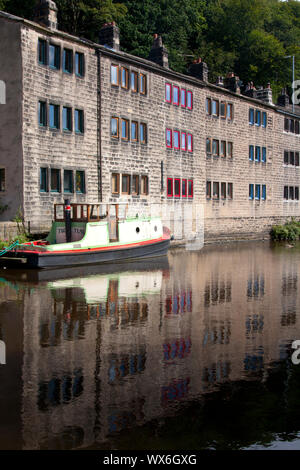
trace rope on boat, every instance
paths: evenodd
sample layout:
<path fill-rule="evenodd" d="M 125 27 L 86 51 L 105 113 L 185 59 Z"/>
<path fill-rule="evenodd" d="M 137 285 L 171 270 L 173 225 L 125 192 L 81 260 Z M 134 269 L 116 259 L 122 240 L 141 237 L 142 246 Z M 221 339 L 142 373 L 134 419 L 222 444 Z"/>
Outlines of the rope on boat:
<path fill-rule="evenodd" d="M 4 255 L 5 254 L 9 251 L 13 249 L 17 246 L 21 244 L 19 242 L 18 240 L 16 241 L 10 246 L 5 248 L 4 250 L 0 251 L 0 256 Z"/>

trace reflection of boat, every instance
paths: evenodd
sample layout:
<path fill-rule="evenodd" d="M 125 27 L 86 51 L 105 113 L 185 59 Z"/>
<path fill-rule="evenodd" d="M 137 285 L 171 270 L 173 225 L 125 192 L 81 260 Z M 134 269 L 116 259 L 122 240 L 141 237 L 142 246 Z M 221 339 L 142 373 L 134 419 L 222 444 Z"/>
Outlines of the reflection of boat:
<path fill-rule="evenodd" d="M 0 269 L 0 279 L 5 282 L 16 283 L 19 285 L 27 285 L 32 286 L 42 282 L 46 282 L 55 281 L 60 279 L 83 278 L 89 277 L 102 274 L 109 275 L 114 275 L 127 272 L 156 271 L 160 270 L 164 273 L 169 273 L 169 268 L 168 257 L 161 257 L 153 259 L 145 259 L 135 260 L 110 264 L 82 266 L 77 267 L 73 266 L 65 268 L 55 268 L 44 270 L 38 270 Z"/>
<path fill-rule="evenodd" d="M 9 251 L 0 259 L 5 265 L 19 264 L 23 267 L 38 268 L 75 265 L 83 265 L 93 263 L 106 263 L 129 259 L 155 257 L 167 254 L 170 242 L 170 231 L 162 225 L 161 219 L 157 217 L 138 217 L 130 218 L 126 216 L 126 207 L 121 218 L 119 205 L 85 204 L 65 205 L 63 213 L 59 216 L 58 211 L 63 205 L 58 203 L 55 207 L 55 215 L 53 224 L 47 239 L 34 242 L 30 242 L 20 245 Z"/>

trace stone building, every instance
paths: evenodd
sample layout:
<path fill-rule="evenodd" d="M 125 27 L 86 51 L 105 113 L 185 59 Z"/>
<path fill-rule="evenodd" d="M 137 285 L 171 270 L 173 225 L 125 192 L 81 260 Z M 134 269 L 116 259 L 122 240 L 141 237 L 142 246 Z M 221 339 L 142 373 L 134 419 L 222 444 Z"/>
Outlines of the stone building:
<path fill-rule="evenodd" d="M 1 85 L 0 110 L 0 204 L 7 207 L 0 217 L 9 221 L 20 211 L 33 232 L 49 229 L 53 216 L 53 205 L 69 198 L 73 203 L 126 202 L 134 213 L 160 213 L 176 238 L 191 238 L 198 233 L 203 213 L 206 239 L 261 237 L 268 232 L 271 225 L 299 215 L 299 129 L 300 111 L 298 105 L 292 108 L 284 91 L 277 105 L 273 104 L 271 87 L 255 89 L 252 83 L 243 90 L 238 77 L 231 73 L 225 78 L 219 77 L 216 85 L 208 82 L 208 66 L 198 58 L 185 75 L 174 72 L 168 67 L 168 53 L 159 36 L 155 35 L 148 61 L 120 51 L 118 27 L 113 23 L 104 25 L 99 34 L 99 43 L 77 38 L 59 30 L 57 26 L 57 8 L 52 0 L 39 0 L 34 23 L 0 11 L 0 81 Z"/>

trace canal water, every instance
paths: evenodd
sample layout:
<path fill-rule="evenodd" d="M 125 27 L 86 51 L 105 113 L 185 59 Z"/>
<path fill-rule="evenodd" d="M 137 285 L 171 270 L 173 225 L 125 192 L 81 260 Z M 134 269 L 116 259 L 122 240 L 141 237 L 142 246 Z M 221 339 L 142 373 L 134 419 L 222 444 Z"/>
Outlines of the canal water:
<path fill-rule="evenodd" d="M 292 342 L 300 338 L 300 248 L 287 246 L 275 246 L 265 242 L 206 247 L 200 251 L 187 251 L 183 248 L 171 249 L 167 257 L 156 260 L 106 266 L 40 271 L 0 270 L 0 393 L 0 449 L 157 449 L 161 450 L 242 449 L 300 449 L 300 365 L 292 362 Z"/>

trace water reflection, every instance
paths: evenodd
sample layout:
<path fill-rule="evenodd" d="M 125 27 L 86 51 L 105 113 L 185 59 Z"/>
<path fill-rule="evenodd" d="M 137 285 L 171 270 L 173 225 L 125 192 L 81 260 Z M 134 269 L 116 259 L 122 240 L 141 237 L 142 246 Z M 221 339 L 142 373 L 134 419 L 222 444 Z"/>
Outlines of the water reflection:
<path fill-rule="evenodd" d="M 179 416 L 184 428 L 184 410 L 188 404 L 203 403 L 211 395 L 219 407 L 218 396 L 225 386 L 230 388 L 241 381 L 267 383 L 275 362 L 288 361 L 291 342 L 300 336 L 297 290 L 300 252 L 272 249 L 266 243 L 230 247 L 206 248 L 198 253 L 178 249 L 170 252 L 168 258 L 157 261 L 115 266 L 80 268 L 58 271 L 24 272 L 3 270 L 0 275 L 0 339 L 7 344 L 7 364 L 0 367 L 0 411 L 4 418 L 0 426 L 10 430 L 10 434 L 0 440 L 0 448 L 50 449 L 95 447 L 102 448 L 131 448 L 126 436 L 152 423 L 161 430 L 159 422 Z M 198 439 L 204 449 L 217 439 L 217 430 L 214 436 Z M 145 440 L 139 434 L 132 440 L 138 449 L 140 437 L 143 447 Z M 160 436 L 159 448 L 164 448 L 164 436 Z"/>

